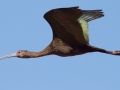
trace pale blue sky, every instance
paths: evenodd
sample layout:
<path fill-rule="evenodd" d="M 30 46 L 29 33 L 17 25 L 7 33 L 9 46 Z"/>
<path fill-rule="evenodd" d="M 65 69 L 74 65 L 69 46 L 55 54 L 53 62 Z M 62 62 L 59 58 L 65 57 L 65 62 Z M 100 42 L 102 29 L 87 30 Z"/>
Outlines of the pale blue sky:
<path fill-rule="evenodd" d="M 44 13 L 51 9 L 55 8 L 64 7 L 78 6 L 82 9 L 87 9 L 85 10 L 94 9 L 101 9 L 104 11 L 105 17 L 93 21 L 89 23 L 90 44 L 96 46 L 110 50 L 120 50 L 120 27 L 119 29 L 120 23 L 120 1 L 118 0 L 60 0 L 1 0 L 0 3 L 0 56 L 1 56 L 13 53 L 19 50 L 23 49 L 31 51 L 39 51 L 43 49 L 51 42 L 52 38 L 52 32 L 49 24 L 45 21 L 43 17 Z M 0 61 L 0 90 L 120 90 L 120 56 L 115 56 L 99 53 L 90 53 L 86 54 L 72 57 L 61 57 L 53 55 L 37 58 L 27 59 L 11 58 Z"/>

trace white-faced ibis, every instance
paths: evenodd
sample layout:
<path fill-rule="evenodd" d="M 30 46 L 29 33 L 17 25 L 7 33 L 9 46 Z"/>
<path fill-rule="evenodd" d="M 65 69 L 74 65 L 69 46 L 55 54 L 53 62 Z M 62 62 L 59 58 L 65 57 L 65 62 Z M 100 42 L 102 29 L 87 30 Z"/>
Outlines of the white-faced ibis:
<path fill-rule="evenodd" d="M 80 7 L 70 7 L 68 8 L 61 8 L 53 9 L 44 14 L 44 17 L 50 25 L 52 29 L 53 33 L 53 39 L 51 43 L 43 50 L 39 52 L 33 52 L 25 50 L 20 50 L 16 52 L 16 53 L 1 57 L 0 59 L 8 58 L 12 57 L 27 58 L 34 58 L 49 55 L 53 54 L 61 56 L 70 56 L 79 55 L 91 52 L 99 52 L 114 55 L 120 55 L 120 51 L 110 51 L 100 48 L 92 46 L 89 44 L 88 27 L 88 22 L 99 18 L 104 16 L 102 10 L 85 10 L 77 9 Z"/>

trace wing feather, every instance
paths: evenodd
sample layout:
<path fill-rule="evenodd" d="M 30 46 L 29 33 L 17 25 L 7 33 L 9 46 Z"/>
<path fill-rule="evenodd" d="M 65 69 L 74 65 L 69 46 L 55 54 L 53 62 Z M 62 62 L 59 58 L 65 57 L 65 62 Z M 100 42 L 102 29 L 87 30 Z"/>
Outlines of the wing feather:
<path fill-rule="evenodd" d="M 53 38 L 56 38 L 57 37 L 63 40 L 69 44 L 74 44 L 72 43 L 79 44 L 89 44 L 88 26 L 88 24 L 89 20 L 90 21 L 101 17 L 105 15 L 102 14 L 104 13 L 100 11 L 102 10 L 82 10 L 77 8 L 79 7 L 71 7 L 69 8 L 59 8 L 48 11 L 44 16 L 45 19 L 47 20 L 51 27 L 53 32 Z"/>

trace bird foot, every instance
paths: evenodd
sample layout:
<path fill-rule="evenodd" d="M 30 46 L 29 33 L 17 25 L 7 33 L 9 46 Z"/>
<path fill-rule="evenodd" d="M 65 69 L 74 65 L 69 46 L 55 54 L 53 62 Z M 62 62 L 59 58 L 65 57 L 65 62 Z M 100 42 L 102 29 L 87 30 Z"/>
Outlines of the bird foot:
<path fill-rule="evenodd" d="M 113 55 L 120 55 L 120 51 L 113 51 Z"/>

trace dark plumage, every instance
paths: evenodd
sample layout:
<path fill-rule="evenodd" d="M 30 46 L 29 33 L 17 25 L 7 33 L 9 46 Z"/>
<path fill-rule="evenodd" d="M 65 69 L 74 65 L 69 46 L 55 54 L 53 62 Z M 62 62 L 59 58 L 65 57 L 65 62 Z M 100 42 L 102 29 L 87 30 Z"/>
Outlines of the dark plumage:
<path fill-rule="evenodd" d="M 44 17 L 50 25 L 52 29 L 53 33 L 53 39 L 51 43 L 43 50 L 39 52 L 32 52 L 25 50 L 20 50 L 17 52 L 13 54 L 1 57 L 0 59 L 2 59 L 10 57 L 28 58 L 38 57 L 48 55 L 53 54 L 61 56 L 71 56 L 78 55 L 90 52 L 100 52 L 108 54 L 116 55 L 120 55 L 120 51 L 110 51 L 100 48 L 92 46 L 89 44 L 88 27 L 88 22 L 93 20 L 96 19 L 103 17 L 104 15 L 102 11 L 103 10 L 82 10 L 77 8 L 79 7 L 71 7 L 67 8 L 59 8 L 51 10 L 46 13 L 45 13 Z"/>

